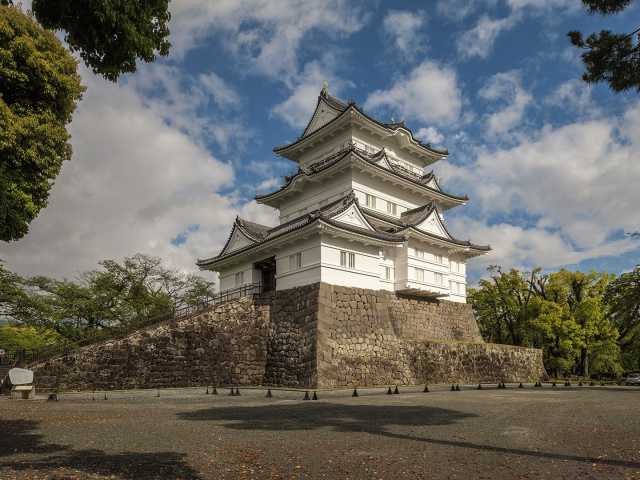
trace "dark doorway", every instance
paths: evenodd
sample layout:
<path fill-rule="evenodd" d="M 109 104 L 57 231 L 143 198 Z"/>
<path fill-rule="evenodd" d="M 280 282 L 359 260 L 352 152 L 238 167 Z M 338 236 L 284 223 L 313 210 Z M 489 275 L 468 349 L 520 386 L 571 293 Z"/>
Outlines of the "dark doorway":
<path fill-rule="evenodd" d="M 263 292 L 267 292 L 275 290 L 276 284 L 276 264 L 275 257 L 271 257 L 255 263 L 255 268 L 261 271 L 261 283 Z"/>

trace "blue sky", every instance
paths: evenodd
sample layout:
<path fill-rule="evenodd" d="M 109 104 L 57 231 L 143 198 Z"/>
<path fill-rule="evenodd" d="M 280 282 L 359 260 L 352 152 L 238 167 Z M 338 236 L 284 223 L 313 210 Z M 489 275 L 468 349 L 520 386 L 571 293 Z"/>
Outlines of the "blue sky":
<path fill-rule="evenodd" d="M 640 228 L 640 106 L 637 93 L 612 94 L 605 85 L 590 87 L 579 80 L 582 70 L 578 51 L 567 42 L 566 31 L 577 29 L 587 33 L 605 28 L 631 32 L 640 18 L 640 1 L 621 14 L 606 18 L 586 14 L 577 0 L 392 1 L 225 1 L 192 0 L 172 2 L 172 54 L 112 85 L 82 68 L 83 80 L 88 89 L 70 125 L 75 158 L 66 164 L 52 192 L 51 201 L 23 240 L 0 246 L 0 254 L 16 271 L 72 277 L 102 260 L 142 252 L 161 256 L 179 268 L 194 269 L 194 258 L 215 255 L 225 241 L 235 214 L 272 225 L 276 220 L 272 211 L 253 202 L 254 193 L 273 190 L 296 166 L 273 155 L 271 148 L 297 138 L 308 119 L 323 81 L 327 80 L 331 94 L 354 101 L 380 120 L 402 119 L 424 140 L 449 148 L 450 158 L 435 167 L 445 189 L 470 196 L 471 202 L 447 215 L 448 225 L 459 237 L 493 245 L 494 253 L 471 262 L 470 275 L 475 282 L 490 263 L 527 268 L 538 266 L 551 270 L 564 267 L 622 272 L 640 262 L 640 244 L 623 233 Z"/>

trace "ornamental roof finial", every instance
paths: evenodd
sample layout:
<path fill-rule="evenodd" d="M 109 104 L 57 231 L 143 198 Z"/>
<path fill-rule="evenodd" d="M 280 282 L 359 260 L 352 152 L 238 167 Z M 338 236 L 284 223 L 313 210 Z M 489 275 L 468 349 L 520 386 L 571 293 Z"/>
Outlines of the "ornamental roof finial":
<path fill-rule="evenodd" d="M 328 94 L 328 83 L 325 79 L 323 82 L 323 86 L 321 91 L 321 95 L 325 96 L 325 98 Z"/>

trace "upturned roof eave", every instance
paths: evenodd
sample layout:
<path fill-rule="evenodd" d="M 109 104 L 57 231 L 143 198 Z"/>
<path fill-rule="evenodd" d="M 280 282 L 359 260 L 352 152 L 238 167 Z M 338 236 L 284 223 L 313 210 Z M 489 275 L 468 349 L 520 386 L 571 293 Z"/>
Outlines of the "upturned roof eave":
<path fill-rule="evenodd" d="M 255 200 L 259 203 L 269 205 L 268 201 L 273 200 L 286 195 L 287 190 L 296 182 L 314 175 L 322 174 L 342 161 L 351 153 L 355 154 L 367 165 L 381 170 L 386 173 L 392 174 L 397 178 L 410 183 L 429 192 L 430 194 L 442 197 L 440 201 L 447 201 L 453 204 L 452 206 L 465 205 L 469 200 L 468 196 L 457 196 L 431 187 L 426 184 L 419 181 L 413 180 L 404 175 L 399 174 L 396 170 L 390 170 L 378 165 L 363 157 L 356 150 L 346 150 L 343 156 L 339 157 L 333 162 L 327 165 L 323 168 L 310 174 L 300 171 L 293 176 L 281 187 L 273 192 L 267 194 L 255 196 Z"/>
<path fill-rule="evenodd" d="M 233 251 L 228 253 L 205 259 L 197 259 L 196 264 L 200 269 L 212 270 L 218 265 L 223 264 L 229 260 L 240 255 L 250 255 L 279 241 L 288 236 L 303 235 L 314 226 L 323 225 L 346 232 L 348 234 L 367 238 L 369 242 L 374 242 L 385 245 L 392 245 L 402 243 L 405 239 L 397 235 L 374 231 L 369 232 L 367 230 L 321 216 L 317 216 L 308 222 L 300 226 L 290 230 L 285 230 L 277 235 Z"/>
<path fill-rule="evenodd" d="M 417 148 L 422 150 L 433 160 L 425 163 L 428 165 L 446 157 L 449 153 L 447 149 L 438 149 L 423 143 L 415 138 L 412 131 L 406 127 L 391 128 L 383 123 L 365 113 L 354 103 L 349 103 L 347 107 L 341 113 L 321 127 L 307 134 L 302 136 L 293 142 L 272 148 L 276 154 L 295 161 L 289 154 L 294 151 L 304 143 L 315 137 L 318 137 L 325 133 L 351 111 L 355 111 L 368 121 L 383 129 L 393 135 L 400 131 L 402 131 L 409 136 L 410 142 Z"/>

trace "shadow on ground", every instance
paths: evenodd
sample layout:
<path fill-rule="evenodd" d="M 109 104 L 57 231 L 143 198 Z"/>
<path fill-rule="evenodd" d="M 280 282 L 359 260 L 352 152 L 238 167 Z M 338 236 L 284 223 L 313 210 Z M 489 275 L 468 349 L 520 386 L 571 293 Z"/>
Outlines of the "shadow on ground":
<path fill-rule="evenodd" d="M 127 452 L 112 454 L 100 450 L 92 449 L 75 450 L 63 445 L 44 443 L 42 435 L 37 433 L 38 422 L 19 420 L 2 420 L 0 439 L 0 471 L 19 472 L 35 476 L 35 472 L 44 472 L 59 471 L 63 476 L 59 478 L 83 478 L 87 475 L 96 475 L 129 480 L 137 480 L 179 478 L 185 480 L 198 480 L 202 477 L 186 463 L 184 454 L 173 452 L 159 452 L 149 453 Z M 2 458 L 22 454 L 39 455 L 34 459 L 30 458 L 7 461 Z M 81 477 L 66 477 L 67 471 L 82 475 Z"/>
<path fill-rule="evenodd" d="M 363 432 L 391 438 L 486 452 L 544 459 L 569 461 L 636 469 L 640 469 L 640 462 L 583 456 L 561 453 L 503 447 L 465 441 L 451 440 L 409 435 L 390 431 L 389 426 L 421 426 L 450 425 L 478 415 L 453 410 L 433 407 L 350 405 L 323 403 L 241 407 L 224 407 L 178 413 L 178 417 L 185 420 L 219 422 L 225 428 L 244 430 L 266 430 L 285 431 L 330 428 L 338 432 Z"/>
<path fill-rule="evenodd" d="M 394 406 L 348 405 L 313 402 L 315 403 L 245 407 L 226 407 L 178 413 L 179 418 L 187 420 L 199 420 L 228 422 L 223 425 L 228 428 L 246 430 L 306 430 L 329 427 L 338 432 L 364 432 L 376 434 L 386 433 L 386 427 L 390 425 L 420 426 L 439 425 L 447 425 L 476 415 L 443 408 L 415 406 Z"/>

